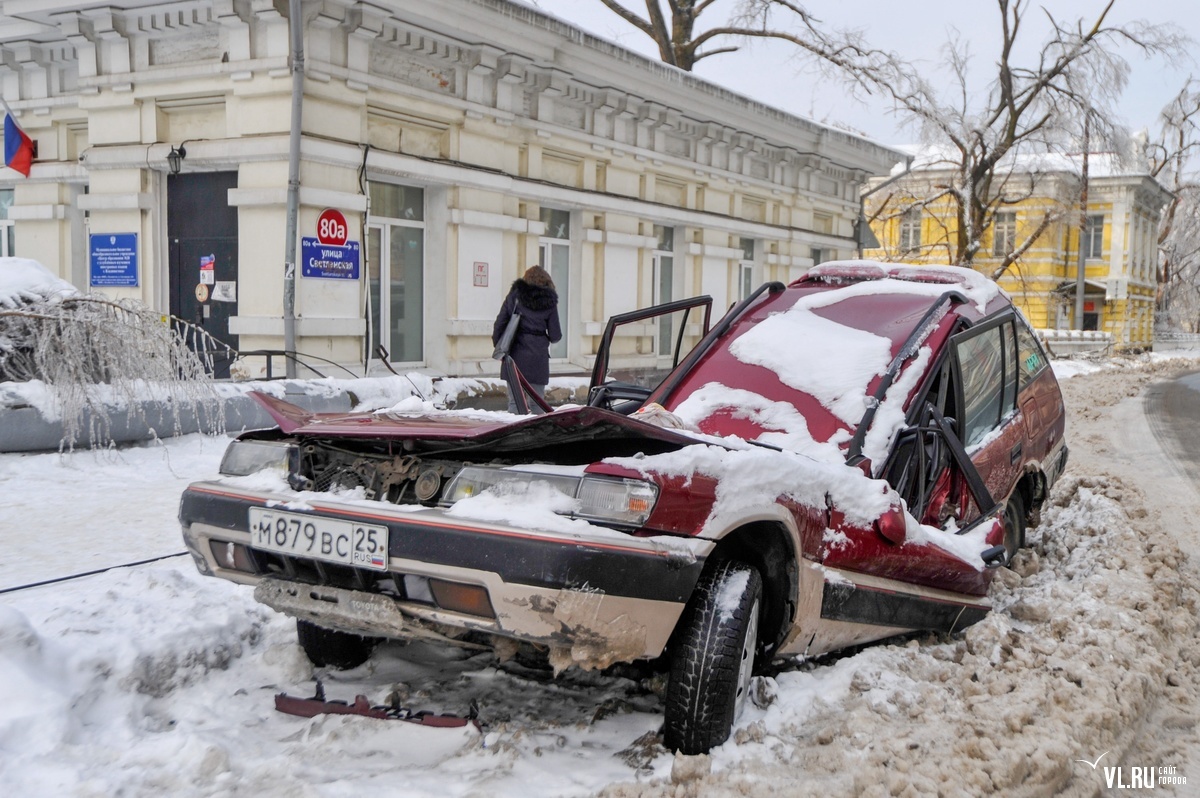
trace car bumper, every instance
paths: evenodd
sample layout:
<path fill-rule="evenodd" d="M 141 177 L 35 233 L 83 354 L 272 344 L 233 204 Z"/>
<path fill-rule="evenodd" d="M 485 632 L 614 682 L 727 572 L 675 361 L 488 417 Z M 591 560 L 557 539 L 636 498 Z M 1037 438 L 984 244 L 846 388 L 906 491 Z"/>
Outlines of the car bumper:
<path fill-rule="evenodd" d="M 309 501 L 306 507 L 286 511 L 388 526 L 390 543 L 385 571 L 355 571 L 250 548 L 249 510 L 253 507 L 280 508 L 279 497 L 215 483 L 196 483 L 184 492 L 179 510 L 184 539 L 201 572 L 256 587 L 255 598 L 277 610 L 334 629 L 373 636 L 454 639 L 472 631 L 547 645 L 557 666 L 605 667 L 614 662 L 654 657 L 661 654 L 714 546 L 712 541 L 685 538 L 637 537 L 598 527 L 573 534 L 540 531 L 450 516 L 438 508 L 408 510 L 381 503 L 342 504 L 336 501 Z M 447 609 L 427 595 L 415 600 L 404 586 L 430 580 L 485 589 L 494 618 Z M 240 544 L 248 554 L 231 568 L 230 558 L 216 556 L 225 544 Z"/>

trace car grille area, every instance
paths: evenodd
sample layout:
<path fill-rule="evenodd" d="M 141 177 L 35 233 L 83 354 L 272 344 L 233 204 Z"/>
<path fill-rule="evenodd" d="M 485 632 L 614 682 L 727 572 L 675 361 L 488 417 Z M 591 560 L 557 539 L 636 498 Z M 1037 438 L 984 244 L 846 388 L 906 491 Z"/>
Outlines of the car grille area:
<path fill-rule="evenodd" d="M 401 504 L 435 505 L 441 496 L 444 487 L 462 467 L 462 462 L 428 459 L 406 454 L 364 453 L 312 443 L 302 446 L 298 470 L 289 475 L 289 483 L 297 490 L 327 491 L 362 489 L 365 498 Z"/>
<path fill-rule="evenodd" d="M 219 567 L 265 577 L 278 577 L 297 582 L 387 595 L 397 599 L 433 604 L 428 591 L 415 591 L 416 595 L 410 595 L 406 587 L 407 575 L 391 572 L 369 571 L 339 564 L 286 555 L 249 547 L 243 544 L 217 540 L 211 540 L 210 549 Z"/>

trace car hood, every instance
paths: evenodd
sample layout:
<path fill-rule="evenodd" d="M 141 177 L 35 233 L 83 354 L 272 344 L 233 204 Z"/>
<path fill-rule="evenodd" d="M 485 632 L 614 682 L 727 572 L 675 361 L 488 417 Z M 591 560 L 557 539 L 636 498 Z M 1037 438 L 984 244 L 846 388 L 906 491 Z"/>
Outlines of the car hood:
<path fill-rule="evenodd" d="M 509 450 L 575 442 L 620 441 L 635 444 L 649 453 L 667 451 L 699 443 L 720 444 L 708 436 L 698 437 L 657 426 L 601 408 L 583 406 L 560 409 L 548 414 L 526 417 L 513 421 L 465 417 L 460 414 L 416 415 L 381 412 L 313 413 L 283 400 L 258 392 L 251 392 L 251 396 L 262 405 L 284 433 L 297 436 L 391 440 L 420 440 L 425 448 L 436 449 L 442 445 L 457 448 L 467 445 Z"/>

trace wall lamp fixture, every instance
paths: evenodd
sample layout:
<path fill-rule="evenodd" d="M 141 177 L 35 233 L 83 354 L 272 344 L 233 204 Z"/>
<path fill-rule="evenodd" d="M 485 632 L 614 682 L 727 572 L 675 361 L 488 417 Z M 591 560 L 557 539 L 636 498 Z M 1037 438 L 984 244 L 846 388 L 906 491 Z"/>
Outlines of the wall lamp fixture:
<path fill-rule="evenodd" d="M 182 144 L 178 148 L 172 147 L 166 157 L 168 164 L 170 174 L 177 175 L 180 173 L 183 161 L 186 157 L 186 150 Z"/>

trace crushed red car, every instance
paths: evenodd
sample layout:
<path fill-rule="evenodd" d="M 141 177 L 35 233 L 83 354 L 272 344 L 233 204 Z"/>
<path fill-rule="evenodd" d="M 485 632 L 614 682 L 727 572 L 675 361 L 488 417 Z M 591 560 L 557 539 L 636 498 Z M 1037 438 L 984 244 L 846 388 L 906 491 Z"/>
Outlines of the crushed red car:
<path fill-rule="evenodd" d="M 533 416 L 463 411 L 314 414 L 259 393 L 279 427 L 244 434 L 228 448 L 218 480 L 193 484 L 183 494 L 180 513 L 184 539 L 201 572 L 254 586 L 256 599 L 297 619 L 299 642 L 315 665 L 352 667 L 365 661 L 382 637 L 493 646 L 502 655 L 528 645 L 545 652 L 555 669 L 647 661 L 668 669 L 664 734 L 668 748 L 699 753 L 727 740 L 756 666 L 787 655 L 809 656 L 914 630 L 958 631 L 986 616 L 992 572 L 1015 554 L 1066 462 L 1063 401 L 1046 355 L 1031 328 L 995 284 L 971 270 L 851 261 L 823 264 L 790 285 L 767 283 L 710 327 L 711 299 L 684 300 L 611 318 L 599 345 L 588 402 Z"/>

